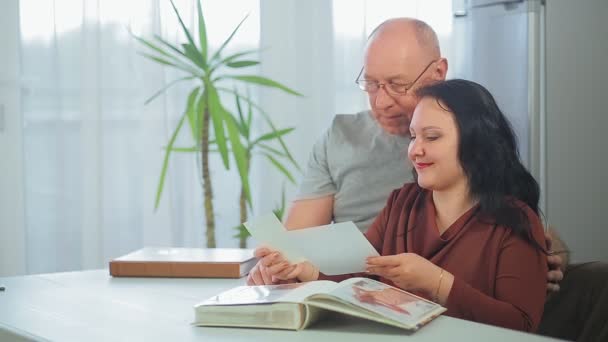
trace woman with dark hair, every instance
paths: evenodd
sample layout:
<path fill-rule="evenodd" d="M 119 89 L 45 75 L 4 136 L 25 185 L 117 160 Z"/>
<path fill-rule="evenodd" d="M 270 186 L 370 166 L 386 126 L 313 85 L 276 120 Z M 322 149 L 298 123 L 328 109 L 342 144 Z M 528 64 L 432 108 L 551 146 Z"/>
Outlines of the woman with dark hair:
<path fill-rule="evenodd" d="M 468 181 L 468 192 L 479 204 L 479 215 L 493 219 L 497 225 L 509 227 L 517 234 L 539 248 L 545 250 L 530 235 L 530 225 L 523 209 L 514 202 L 518 199 L 539 215 L 538 203 L 540 195 L 539 187 L 536 181 L 520 161 L 515 133 L 507 119 L 498 107 L 492 95 L 482 86 L 474 82 L 456 79 L 435 84 L 421 89 L 417 92 L 419 96 L 427 101 L 435 100 L 436 106 L 452 115 L 458 131 L 458 159 Z M 415 141 L 416 134 L 411 127 L 411 144 Z M 414 179 L 418 182 L 417 168 L 413 168 Z M 415 166 L 416 156 L 410 157 Z"/>
<path fill-rule="evenodd" d="M 516 138 L 508 121 L 489 92 L 479 84 L 463 80 L 450 80 L 422 88 L 417 92 L 421 99 L 414 112 L 410 126 L 411 141 L 408 150 L 408 156 L 414 166 L 416 183 L 406 184 L 392 193 L 385 207 L 365 235 L 381 256 L 368 258 L 367 276 L 374 276 L 385 282 L 429 298 L 445 306 L 449 316 L 525 331 L 535 331 L 539 324 L 545 299 L 547 266 L 543 227 L 538 214 L 539 186 L 521 162 L 517 150 Z M 315 266 L 307 262 L 290 265 L 279 255 L 259 249 L 256 253 L 271 275 L 279 279 L 296 279 L 302 281 L 322 279 L 340 280 L 354 275 L 331 277 L 320 274 Z"/>

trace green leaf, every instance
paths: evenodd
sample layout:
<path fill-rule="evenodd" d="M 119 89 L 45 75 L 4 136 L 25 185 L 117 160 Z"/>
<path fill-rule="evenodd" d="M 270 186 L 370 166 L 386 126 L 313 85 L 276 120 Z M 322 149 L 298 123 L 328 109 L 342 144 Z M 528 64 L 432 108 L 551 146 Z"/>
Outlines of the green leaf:
<path fill-rule="evenodd" d="M 249 160 L 247 151 L 241 143 L 236 122 L 233 116 L 228 111 L 224 111 L 226 125 L 228 132 L 233 154 L 235 159 L 241 180 L 241 184 L 247 198 L 247 201 L 251 207 L 251 197 L 249 181 L 249 169 L 248 171 Z"/>
<path fill-rule="evenodd" d="M 258 84 L 263 86 L 280 89 L 290 94 L 298 96 L 302 96 L 301 94 L 292 89 L 285 86 L 280 83 L 262 76 L 252 75 L 227 75 L 223 78 L 229 78 L 239 80 L 250 83 Z"/>
<path fill-rule="evenodd" d="M 159 35 L 155 35 L 154 38 L 167 47 L 171 50 L 175 52 L 175 55 L 169 55 L 172 61 L 181 66 L 183 70 L 185 70 L 194 75 L 197 75 L 197 77 L 201 77 L 203 73 L 202 74 L 199 68 L 201 67 L 196 61 L 195 57 L 190 57 L 183 51 L 179 49 L 174 45 L 165 40 Z M 203 71 L 205 70 L 203 67 Z"/>
<path fill-rule="evenodd" d="M 297 162 L 295 160 L 290 152 L 281 136 L 280 135 L 277 139 L 287 157 L 296 168 L 296 169 L 301 171 L 301 169 Z M 272 129 L 273 131 L 277 131 L 276 127 L 274 125 L 267 114 L 263 111 L 260 111 L 267 123 Z"/>
<path fill-rule="evenodd" d="M 222 65 L 224 65 L 235 60 L 240 57 L 245 56 L 249 54 L 256 53 L 258 53 L 263 50 L 257 49 L 250 49 L 252 50 L 247 50 L 236 53 L 233 54 L 218 61 L 214 64 L 213 65 L 212 69 L 216 69 L 218 67 Z"/>
<path fill-rule="evenodd" d="M 167 57 L 174 58 L 174 56 L 173 56 L 161 48 L 155 45 L 149 41 L 143 38 L 137 36 L 133 34 L 129 31 L 134 38 L 141 43 L 160 54 Z"/>
<path fill-rule="evenodd" d="M 240 122 L 243 123 L 245 122 L 245 120 L 242 114 L 242 110 L 239 97 L 235 95 L 235 105 L 237 109 L 239 116 Z M 237 92 L 235 88 L 235 93 Z"/>
<path fill-rule="evenodd" d="M 276 149 L 262 143 L 260 143 L 256 145 L 263 149 L 280 157 L 285 158 L 288 156 L 284 153 Z"/>
<path fill-rule="evenodd" d="M 283 208 L 276 208 L 272 210 L 272 211 L 276 218 L 280 220 L 278 221 L 282 221 L 281 217 L 283 216 L 283 211 L 280 210 Z"/>
<path fill-rule="evenodd" d="M 186 112 L 193 140 L 197 146 L 200 144 L 200 140 L 199 113 L 197 110 L 198 106 L 197 105 L 197 99 L 199 96 L 200 87 L 195 87 L 190 93 L 187 100 L 187 105 Z"/>
<path fill-rule="evenodd" d="M 177 54 L 183 56 L 183 57 L 187 57 L 185 53 L 179 49 L 174 45 L 170 43 L 158 35 L 154 35 L 155 39 L 156 39 L 164 45 L 169 48 Z"/>
<path fill-rule="evenodd" d="M 190 44 L 182 44 L 182 46 L 188 59 L 198 66 L 202 69 L 205 70 L 207 66 L 206 67 L 206 62 L 198 49 L 194 45 Z"/>
<path fill-rule="evenodd" d="M 233 228 L 237 230 L 237 234 L 233 235 L 234 238 L 240 238 L 238 239 L 247 238 L 251 236 L 249 232 L 243 224 L 240 225 Z"/>
<path fill-rule="evenodd" d="M 210 69 L 209 73 L 211 73 L 220 67 L 227 64 L 227 63 L 232 62 L 238 58 L 249 54 L 262 52 L 261 51 L 263 50 L 257 49 L 251 49 L 253 50 L 248 50 L 233 54 L 221 60 L 213 62 L 214 61 L 210 61 L 211 64 L 212 62 L 212 66 Z"/>
<path fill-rule="evenodd" d="M 166 60 L 161 57 L 156 56 L 146 53 L 142 52 L 138 52 L 141 56 L 145 57 L 154 61 L 158 63 L 175 67 L 179 67 L 174 63 Z"/>
<path fill-rule="evenodd" d="M 224 121 L 225 115 L 223 114 L 224 110 L 221 104 L 216 90 L 209 82 L 206 86 L 209 108 L 209 112 L 211 116 L 211 120 L 214 128 L 216 142 L 225 168 L 229 169 L 228 147 L 227 146 L 226 135 L 224 129 Z"/>
<path fill-rule="evenodd" d="M 199 71 L 189 65 L 182 62 L 178 60 L 173 61 L 169 61 L 160 57 L 159 57 L 145 53 L 140 52 L 139 54 L 158 63 L 171 66 L 175 68 L 183 71 L 191 75 L 192 78 L 200 77 Z"/>
<path fill-rule="evenodd" d="M 264 153 L 264 154 L 271 163 L 281 172 L 285 175 L 292 184 L 296 184 L 296 182 L 294 178 L 285 166 L 284 166 L 277 160 L 272 156 L 269 154 Z"/>
<path fill-rule="evenodd" d="M 253 113 L 253 109 L 251 104 L 249 101 L 247 104 L 248 106 L 247 121 L 246 125 L 247 129 L 247 131 L 250 131 Z M 250 95 L 249 91 L 249 87 L 246 88 L 247 93 L 247 97 L 251 96 Z M 249 140 L 249 135 L 248 138 Z"/>
<path fill-rule="evenodd" d="M 173 1 L 174 0 L 170 0 L 170 2 L 178 19 L 181 26 L 188 40 L 191 45 L 196 46 L 192 37 L 189 31 L 186 27 Z"/>
<path fill-rule="evenodd" d="M 246 123 L 243 116 L 239 98 L 238 96 L 235 96 L 235 103 L 239 117 L 239 121 L 237 122 L 237 126 L 241 135 L 246 138 L 247 142 L 249 138 L 249 131 L 247 126 L 246 128 Z"/>
<path fill-rule="evenodd" d="M 252 66 L 260 64 L 260 62 L 259 61 L 249 60 L 244 60 L 242 61 L 230 62 L 226 63 L 226 66 L 233 68 L 240 68 Z"/>
<path fill-rule="evenodd" d="M 173 145 L 186 117 L 185 112 L 181 117 L 170 139 L 165 152 L 161 173 L 157 189 L 157 192 L 155 202 L 155 210 L 159 209 L 158 208 L 164 185 L 168 165 L 169 157 L 172 151 Z"/>
<path fill-rule="evenodd" d="M 293 131 L 296 128 L 290 127 L 292 128 L 288 128 L 264 134 L 253 141 L 252 145 L 254 145 L 261 141 L 264 141 L 276 139 L 279 137 L 283 136 Z"/>
<path fill-rule="evenodd" d="M 282 187 L 281 199 L 281 203 L 280 207 L 278 207 L 272 210 L 275 215 L 279 221 L 282 221 L 283 219 L 284 214 L 286 206 L 285 203 L 285 190 L 284 183 Z"/>
<path fill-rule="evenodd" d="M 199 31 L 199 37 L 200 51 L 204 61 L 207 62 L 207 42 L 206 27 L 205 20 L 203 15 L 202 10 L 201 0 L 197 0 L 197 5 L 198 25 Z"/>
<path fill-rule="evenodd" d="M 167 57 L 169 60 L 146 53 L 140 53 L 148 58 L 152 59 L 160 63 L 170 65 L 177 67 L 182 70 L 186 71 L 190 73 L 197 74 L 197 72 L 178 58 L 165 50 L 155 45 L 149 41 L 139 37 L 133 35 L 134 38 L 149 48 L 158 53 L 162 56 Z M 157 40 L 158 39 L 164 44 L 169 46 L 173 50 L 174 48 L 177 53 L 185 56 L 183 53 L 175 48 L 170 44 L 166 42 L 161 38 L 157 36 Z"/>
<path fill-rule="evenodd" d="M 187 153 L 200 152 L 200 149 L 196 146 L 192 146 L 194 147 L 174 147 L 169 150 L 172 152 L 178 152 Z M 167 149 L 167 147 L 164 147 L 164 149 Z"/>
<path fill-rule="evenodd" d="M 226 92 L 231 93 L 238 96 L 247 102 L 253 107 L 257 109 L 262 115 L 269 126 L 275 131 L 277 130 L 267 113 L 258 105 L 253 102 L 249 97 L 245 97 L 235 92 L 230 89 L 221 87 L 217 87 L 217 89 Z M 286 145 L 281 137 L 279 137 L 278 140 L 280 144 L 288 158 L 297 170 L 301 171 L 300 167 L 291 154 L 288 149 Z"/>
<path fill-rule="evenodd" d="M 217 59 L 220 57 L 221 53 L 226 46 L 230 41 L 238 30 L 245 20 L 247 19 L 248 15 L 246 15 L 236 27 L 230 35 L 222 44 L 218 50 L 216 51 L 211 59 L 212 61 Z"/>
<path fill-rule="evenodd" d="M 179 79 L 174 80 L 165 86 L 155 93 L 143 103 L 146 105 L 156 98 L 158 96 L 167 90 L 167 89 L 181 81 L 192 79 L 196 78 L 195 77 L 189 76 L 188 77 L 184 77 Z"/>

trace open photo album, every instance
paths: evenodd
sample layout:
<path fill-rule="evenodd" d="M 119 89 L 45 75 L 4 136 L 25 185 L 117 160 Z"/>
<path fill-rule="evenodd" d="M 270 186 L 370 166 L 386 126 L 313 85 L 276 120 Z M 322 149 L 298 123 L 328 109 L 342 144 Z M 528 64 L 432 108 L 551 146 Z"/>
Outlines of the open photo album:
<path fill-rule="evenodd" d="M 264 328 L 298 330 L 306 328 L 320 318 L 324 312 L 331 311 L 366 319 L 408 330 L 415 331 L 445 311 L 446 309 L 435 303 L 395 287 L 367 278 L 351 278 L 338 283 L 330 281 L 316 281 L 304 283 L 258 286 L 241 286 L 225 291 L 194 306 L 195 316 L 195 324 L 201 326 L 222 326 Z"/>

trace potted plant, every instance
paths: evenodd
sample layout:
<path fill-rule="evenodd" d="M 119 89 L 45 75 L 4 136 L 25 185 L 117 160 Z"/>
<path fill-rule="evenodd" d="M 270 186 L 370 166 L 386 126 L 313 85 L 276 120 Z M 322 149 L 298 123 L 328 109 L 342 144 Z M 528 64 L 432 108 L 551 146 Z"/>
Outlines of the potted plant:
<path fill-rule="evenodd" d="M 167 144 L 155 200 L 155 209 L 158 208 L 163 189 L 169 159 L 172 152 L 189 150 L 200 154 L 200 168 L 204 197 L 204 210 L 206 222 L 206 235 L 207 247 L 216 248 L 213 191 L 209 169 L 209 153 L 215 150 L 221 155 L 223 166 L 229 169 L 231 156 L 236 163 L 245 199 L 250 207 L 251 201 L 249 178 L 249 160 L 248 149 L 242 142 L 242 126 L 233 114 L 226 109 L 221 100 L 219 92 L 231 93 L 239 100 L 245 101 L 253 108 L 259 109 L 266 122 L 271 128 L 271 134 L 281 144 L 278 151 L 286 156 L 287 160 L 297 167 L 296 163 L 281 137 L 289 132 L 277 130 L 266 113 L 248 96 L 239 93 L 225 85 L 227 81 L 275 88 L 293 95 L 302 96 L 299 93 L 271 79 L 256 75 L 226 73 L 225 70 L 238 70 L 260 64 L 257 60 L 249 58 L 259 50 L 246 50 L 224 56 L 223 51 L 237 32 L 247 16 L 238 24 L 226 40 L 212 53 L 208 49 L 206 27 L 201 2 L 197 0 L 198 31 L 196 35 L 188 30 L 172 0 L 170 1 L 187 41 L 179 46 L 172 44 L 158 35 L 151 40 L 133 36 L 148 50 L 141 55 L 162 65 L 180 70 L 185 75 L 169 83 L 146 101 L 147 104 L 172 86 L 182 82 L 192 82 L 193 87 L 186 99 L 185 109 Z M 186 149 L 174 147 L 175 141 L 185 122 L 189 125 L 195 146 Z"/>
<path fill-rule="evenodd" d="M 298 169 L 300 168 L 294 160 L 285 145 L 283 151 L 278 150 L 268 143 L 276 141 L 293 131 L 293 127 L 277 130 L 269 119 L 267 122 L 272 130 L 254 138 L 251 132 L 254 108 L 254 104 L 250 101 L 247 102 L 247 110 L 245 114 L 242 106 L 240 96 L 235 95 L 235 105 L 238 115 L 234 118 L 237 124 L 243 145 L 246 151 L 247 167 L 247 172 L 251 164 L 251 160 L 254 155 L 258 155 L 263 157 L 275 168 L 280 172 L 293 184 L 295 184 L 295 180 L 288 168 L 283 162 L 291 162 Z M 246 196 L 246 190 L 242 182 L 239 200 L 240 223 L 247 221 L 248 215 Z M 242 224 L 236 227 L 238 233 L 234 236 L 239 239 L 239 248 L 247 248 L 247 240 L 250 235 L 246 228 Z M 281 204 L 273 211 L 279 220 L 282 219 L 285 207 L 285 195 L 283 187 L 282 192 Z M 264 117 L 268 117 L 258 105 L 257 111 L 261 113 Z M 239 94 L 235 90 L 233 94 Z"/>

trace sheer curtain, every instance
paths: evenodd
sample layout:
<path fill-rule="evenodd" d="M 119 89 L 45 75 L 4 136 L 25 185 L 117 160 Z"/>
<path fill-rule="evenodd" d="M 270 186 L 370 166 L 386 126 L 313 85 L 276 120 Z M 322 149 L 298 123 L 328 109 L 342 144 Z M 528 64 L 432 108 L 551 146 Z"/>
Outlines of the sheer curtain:
<path fill-rule="evenodd" d="M 159 34 L 175 42 L 184 40 L 168 0 L 20 0 L 21 72 L 25 182 L 26 273 L 36 273 L 105 267 L 109 259 L 143 246 L 204 246 L 204 221 L 202 207 L 202 192 L 194 155 L 174 153 L 159 210 L 154 213 L 153 204 L 165 145 L 183 109 L 188 86 L 175 87 L 145 107 L 144 100 L 179 75 L 137 55 L 142 49 L 129 35 L 129 29 L 144 38 Z M 426 20 L 438 31 L 444 54 L 449 57 L 452 49 L 451 0 L 312 0 L 308 1 L 288 0 L 204 0 L 203 4 L 212 48 L 217 48 L 247 12 L 249 17 L 231 44 L 233 49 L 261 47 L 259 72 L 301 92 L 305 97 L 298 98 L 270 89 L 257 90 L 254 94 L 279 127 L 297 127 L 285 140 L 304 170 L 310 147 L 327 127 L 335 113 L 352 113 L 367 108 L 365 96 L 353 83 L 360 68 L 365 40 L 372 28 L 388 17 L 413 16 Z M 238 224 L 238 176 L 235 170 L 224 171 L 219 159 L 211 160 L 214 183 L 218 247 L 236 247 L 233 227 Z M 280 204 L 281 184 L 285 183 L 288 202 L 296 187 L 284 182 L 281 175 L 260 160 L 254 160 L 252 172 L 253 214 L 266 213 Z M 195 28 L 196 0 L 175 0 L 188 27 Z M 187 145 L 191 138 L 186 134 L 178 138 L 178 144 Z"/>
<path fill-rule="evenodd" d="M 129 30 L 148 39 L 159 33 L 173 42 L 185 41 L 169 1 L 137 0 L 58 0 L 50 1 L 20 0 L 23 132 L 25 163 L 26 248 L 27 272 L 32 273 L 104 267 L 109 259 L 145 245 L 176 246 L 204 246 L 204 221 L 202 213 L 202 192 L 197 173 L 196 160 L 192 154 L 175 154 L 172 158 L 162 200 L 157 213 L 153 208 L 163 155 L 163 148 L 184 109 L 188 86 L 176 87 L 145 107 L 143 102 L 163 85 L 181 76 L 148 61 L 136 53 L 142 49 L 129 34 Z M 211 47 L 216 49 L 246 14 L 250 16 L 230 45 L 233 49 L 257 48 L 259 39 L 259 5 L 257 1 L 244 0 L 228 2 L 207 0 L 204 4 Z M 211 160 L 217 207 L 218 245 L 235 246 L 233 227 L 238 224 L 238 182 L 234 181 L 236 174 L 224 171 L 217 160 Z M 189 27 L 196 27 L 196 4 L 195 0 L 177 0 L 176 4 Z M 190 147 L 190 137 L 185 134 L 177 139 Z"/>

